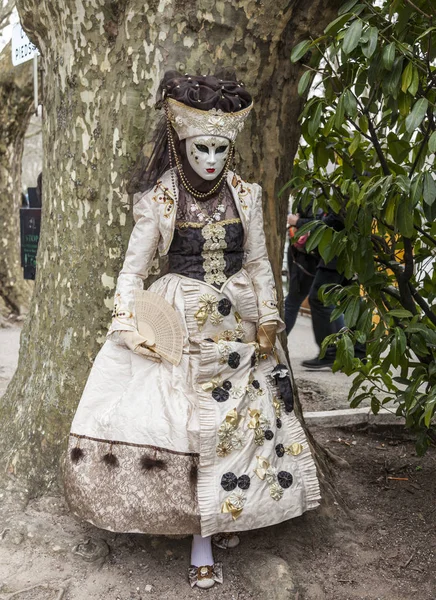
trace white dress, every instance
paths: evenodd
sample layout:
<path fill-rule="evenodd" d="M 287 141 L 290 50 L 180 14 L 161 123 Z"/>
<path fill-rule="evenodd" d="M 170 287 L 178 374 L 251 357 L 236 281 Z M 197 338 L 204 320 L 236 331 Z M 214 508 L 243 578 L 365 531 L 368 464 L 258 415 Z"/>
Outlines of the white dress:
<path fill-rule="evenodd" d="M 172 191 L 169 172 L 151 190 L 135 198 L 134 212 L 136 223 L 117 284 L 113 319 L 107 340 L 96 358 L 72 425 L 65 469 L 65 493 L 71 509 L 79 517 L 109 531 L 160 534 L 210 534 L 252 529 L 272 525 L 302 514 L 319 504 L 319 488 L 313 459 L 303 431 L 294 414 L 287 412 L 271 374 L 277 362 L 273 357 L 259 360 L 255 342 L 258 325 L 273 320 L 284 328 L 277 309 L 274 282 L 264 240 L 260 186 L 248 184 L 232 173 L 228 175 L 225 211 L 231 216 L 211 225 L 180 220 L 179 194 Z M 164 360 L 158 364 L 132 352 L 119 342 L 117 331 L 135 329 L 134 290 L 141 288 L 152 267 L 157 248 L 161 256 L 169 255 L 170 272 L 159 279 L 149 288 L 175 307 L 184 325 L 184 349 L 181 362 L 177 367 Z M 190 212 L 184 198 L 185 217 Z"/>

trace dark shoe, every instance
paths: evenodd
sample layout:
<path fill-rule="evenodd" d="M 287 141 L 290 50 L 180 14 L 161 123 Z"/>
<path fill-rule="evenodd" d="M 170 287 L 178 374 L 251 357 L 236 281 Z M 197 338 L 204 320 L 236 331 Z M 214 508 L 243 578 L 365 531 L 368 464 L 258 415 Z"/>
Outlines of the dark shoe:
<path fill-rule="evenodd" d="M 317 370 L 325 368 L 331 368 L 335 360 L 335 357 L 325 357 L 321 358 L 317 357 L 315 358 L 302 361 L 301 365 L 308 369 L 312 369 Z"/>

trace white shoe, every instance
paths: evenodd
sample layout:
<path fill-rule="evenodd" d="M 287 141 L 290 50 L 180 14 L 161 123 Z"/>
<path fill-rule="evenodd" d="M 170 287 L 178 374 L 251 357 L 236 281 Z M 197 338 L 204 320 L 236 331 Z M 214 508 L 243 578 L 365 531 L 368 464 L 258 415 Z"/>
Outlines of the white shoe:
<path fill-rule="evenodd" d="M 217 583 L 223 583 L 222 563 L 214 563 L 211 567 L 211 565 L 197 567 L 193 565 L 189 566 L 188 575 L 189 582 L 192 588 L 196 586 L 202 589 L 208 589 L 212 587 Z"/>

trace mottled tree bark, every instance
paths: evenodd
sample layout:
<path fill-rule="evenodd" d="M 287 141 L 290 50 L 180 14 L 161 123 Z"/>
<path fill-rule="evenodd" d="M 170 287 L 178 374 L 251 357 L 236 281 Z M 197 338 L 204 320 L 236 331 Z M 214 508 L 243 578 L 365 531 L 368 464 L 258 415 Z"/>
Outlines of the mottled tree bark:
<path fill-rule="evenodd" d="M 23 277 L 20 259 L 19 209 L 21 205 L 21 173 L 24 138 L 30 117 L 33 98 L 32 71 L 32 63 L 26 63 L 17 67 L 12 67 L 11 56 L 11 45 L 7 44 L 0 55 L 0 295 L 7 309 L 20 315 L 29 305 L 32 287 Z"/>
<path fill-rule="evenodd" d="M 130 204 L 124 185 L 141 147 L 151 134 L 156 117 L 153 105 L 158 82 L 168 67 L 196 73 L 213 72 L 217 66 L 233 66 L 255 96 L 256 108 L 239 142 L 241 176 L 260 183 L 265 188 L 267 224 L 271 255 L 278 281 L 285 235 L 286 199 L 276 200 L 276 192 L 289 177 L 299 136 L 297 118 L 302 104 L 295 91 L 301 66 L 290 65 L 290 48 L 308 33 L 316 35 L 332 16 L 337 0 L 327 3 L 320 0 L 260 2 L 253 0 L 123 0 L 108 2 L 101 0 L 19 0 L 18 5 L 23 24 L 43 54 L 45 90 L 44 101 L 44 213 L 35 292 L 23 334 L 19 367 L 0 408 L 0 454 L 2 468 L 26 480 L 29 493 L 39 493 L 57 483 L 60 460 L 72 418 L 94 358 L 104 339 L 109 320 L 113 292 L 132 224 Z"/>

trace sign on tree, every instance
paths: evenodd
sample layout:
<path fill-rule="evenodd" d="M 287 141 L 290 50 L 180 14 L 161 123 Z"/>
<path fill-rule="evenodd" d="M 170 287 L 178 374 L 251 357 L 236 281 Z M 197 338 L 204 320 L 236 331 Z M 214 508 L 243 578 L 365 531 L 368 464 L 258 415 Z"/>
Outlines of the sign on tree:
<path fill-rule="evenodd" d="M 20 23 L 14 25 L 12 32 L 12 62 L 14 67 L 29 60 L 33 59 L 34 55 L 39 53 L 37 48 L 28 38 Z"/>

